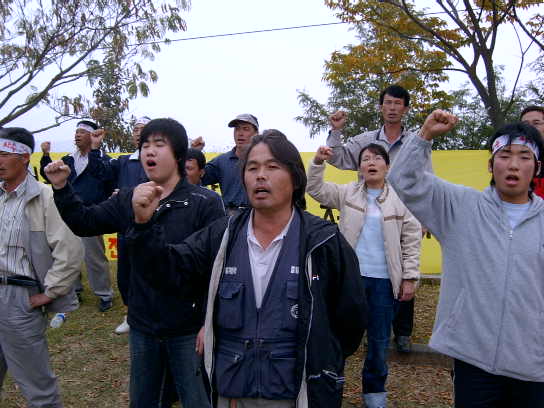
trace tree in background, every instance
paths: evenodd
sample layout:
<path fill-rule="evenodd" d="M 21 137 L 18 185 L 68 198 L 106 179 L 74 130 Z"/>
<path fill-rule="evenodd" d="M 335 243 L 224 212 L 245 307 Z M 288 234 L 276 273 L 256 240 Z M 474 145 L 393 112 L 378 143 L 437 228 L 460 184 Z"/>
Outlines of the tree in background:
<path fill-rule="evenodd" d="M 361 30 L 374 30 L 387 38 L 391 46 L 401 48 L 407 41 L 422 44 L 425 52 L 445 54 L 451 64 L 444 64 L 441 68 L 434 65 L 419 67 L 406 65 L 403 69 L 419 73 L 421 75 L 435 73 L 437 69 L 444 73 L 455 71 L 465 74 L 471 85 L 481 100 L 492 126 L 497 127 L 503 124 L 508 114 L 514 107 L 522 69 L 526 64 L 525 58 L 531 45 L 542 38 L 542 28 L 543 18 L 539 14 L 526 18 L 528 12 L 538 7 L 543 2 L 533 0 L 515 1 L 484 0 L 456 2 L 449 0 L 436 0 L 431 2 L 436 10 L 431 11 L 427 8 L 417 8 L 415 2 L 404 0 L 375 0 L 361 1 L 339 0 L 325 0 L 326 5 L 337 12 L 338 17 L 357 26 Z M 509 79 L 509 96 L 505 101 L 501 101 L 497 70 L 494 60 L 494 54 L 500 45 L 498 35 L 508 24 L 518 41 L 518 50 L 507 50 L 510 55 L 520 54 L 516 77 Z M 482 79 L 477 70 L 482 68 L 485 74 Z"/>
<path fill-rule="evenodd" d="M 157 76 L 154 71 L 144 71 L 139 64 L 139 60 L 150 59 L 160 50 L 159 42 L 169 33 L 185 30 L 186 26 L 180 14 L 189 7 L 186 0 L 159 1 L 155 0 L 55 0 L 50 3 L 24 0 L 3 0 L 0 5 L 0 126 L 4 126 L 40 104 L 44 104 L 56 112 L 55 123 L 34 131 L 42 131 L 61 124 L 66 121 L 90 114 L 103 125 L 126 133 L 122 116 L 128 106 L 128 99 L 139 94 L 148 95 L 147 80 L 156 81 Z M 60 93 L 78 87 L 85 79 L 94 87 L 94 100 L 91 104 L 82 93 L 66 95 Z M 124 148 L 122 142 L 113 138 L 110 142 Z"/>
<path fill-rule="evenodd" d="M 389 85 L 399 84 L 411 92 L 410 110 L 405 118 L 407 127 L 414 127 L 421 123 L 428 113 L 437 107 L 450 108 L 454 98 L 440 89 L 440 84 L 449 78 L 444 70 L 451 65 L 444 52 L 431 51 L 423 41 L 392 37 L 380 26 L 360 22 L 355 25 L 358 33 L 359 44 L 345 47 L 344 51 L 334 52 L 325 65 L 324 81 L 330 86 L 331 94 L 326 104 L 321 104 L 304 91 L 298 91 L 298 99 L 304 110 L 296 119 L 309 128 L 311 137 L 328 128 L 328 117 L 330 113 L 340 109 L 350 113 L 344 131 L 344 137 L 348 138 L 362 132 L 380 127 L 381 121 L 378 106 L 380 92 Z M 396 21 L 400 24 L 407 24 L 401 13 L 391 14 L 383 14 L 380 18 Z"/>

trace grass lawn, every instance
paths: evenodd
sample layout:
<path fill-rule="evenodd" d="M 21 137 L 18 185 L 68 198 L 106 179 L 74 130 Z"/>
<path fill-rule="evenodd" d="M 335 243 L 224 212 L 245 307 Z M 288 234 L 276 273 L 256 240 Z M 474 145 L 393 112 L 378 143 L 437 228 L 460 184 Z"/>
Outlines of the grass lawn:
<path fill-rule="evenodd" d="M 86 288 L 83 302 L 80 309 L 70 314 L 64 325 L 59 329 L 48 329 L 49 348 L 54 371 L 59 378 L 64 405 L 68 408 L 123 408 L 128 407 L 128 376 L 129 370 L 128 335 L 114 335 L 113 330 L 122 320 L 126 312 L 117 293 L 113 309 L 105 313 L 98 312 L 98 299 Z M 451 406 L 451 383 L 447 369 L 438 367 L 409 365 L 393 361 L 390 365 L 390 372 L 388 384 L 390 407 L 408 408 L 415 407 L 445 408 Z M 431 330 L 439 286 L 423 285 L 419 290 L 416 305 L 416 318 L 414 340 L 420 343 L 427 342 Z M 360 375 L 362 352 L 358 352 L 348 360 L 346 367 L 345 407 L 360 407 Z M 24 408 L 25 404 L 15 384 L 8 378 L 3 388 L 3 398 L 0 404 L 2 408 Z M 115 276 L 115 263 L 112 263 L 112 271 Z"/>

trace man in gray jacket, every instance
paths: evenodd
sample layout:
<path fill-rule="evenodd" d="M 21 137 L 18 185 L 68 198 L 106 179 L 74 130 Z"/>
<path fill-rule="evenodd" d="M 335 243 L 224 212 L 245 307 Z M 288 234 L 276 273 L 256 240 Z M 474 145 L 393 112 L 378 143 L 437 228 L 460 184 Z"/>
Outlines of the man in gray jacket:
<path fill-rule="evenodd" d="M 419 220 L 426 225 L 441 243 L 443 257 L 441 293 L 430 346 L 440 352 L 454 358 L 454 379 L 455 407 L 460 408 L 507 407 L 524 408 L 544 407 L 544 343 L 542 339 L 544 320 L 544 202 L 532 192 L 532 180 L 540 167 L 540 156 L 543 146 L 538 130 L 527 124 L 519 123 L 504 126 L 491 137 L 489 143 L 491 153 L 488 168 L 492 175 L 491 186 L 482 192 L 466 187 L 448 183 L 421 169 L 431 153 L 431 140 L 452 129 L 458 118 L 444 111 L 435 111 L 426 120 L 419 135 L 401 150 L 390 172 L 389 180 L 402 201 Z"/>
<path fill-rule="evenodd" d="M 391 163 L 394 164 L 396 157 L 402 146 L 413 138 L 417 136 L 417 132 L 408 129 L 403 126 L 403 118 L 409 110 L 410 96 L 407 90 L 398 85 L 391 85 L 382 91 L 379 98 L 379 107 L 383 122 L 383 126 L 379 129 L 368 131 L 350 138 L 346 143 L 342 143 L 342 132 L 347 119 L 347 113 L 339 111 L 330 116 L 331 129 L 326 144 L 332 149 L 333 155 L 327 162 L 340 169 L 357 171 L 359 167 L 358 160 L 362 149 L 372 143 L 383 146 L 388 153 Z M 393 322 L 393 330 L 398 352 L 411 352 L 411 343 L 410 339 L 413 329 L 415 297 L 408 301 L 400 302 L 397 314 Z M 425 164 L 425 169 L 432 172 L 432 165 L 430 155 Z"/>
<path fill-rule="evenodd" d="M 61 219 L 53 201 L 51 188 L 36 181 L 27 171 L 30 156 L 34 148 L 34 137 L 24 128 L 8 128 L 0 130 L 0 180 L 0 231 L 0 388 L 8 370 L 31 408 L 62 408 L 56 378 L 51 369 L 45 335 L 46 323 L 44 308 L 53 311 L 71 311 L 77 307 L 77 300 L 73 289 L 83 257 L 83 247 L 80 239 L 73 235 Z"/>

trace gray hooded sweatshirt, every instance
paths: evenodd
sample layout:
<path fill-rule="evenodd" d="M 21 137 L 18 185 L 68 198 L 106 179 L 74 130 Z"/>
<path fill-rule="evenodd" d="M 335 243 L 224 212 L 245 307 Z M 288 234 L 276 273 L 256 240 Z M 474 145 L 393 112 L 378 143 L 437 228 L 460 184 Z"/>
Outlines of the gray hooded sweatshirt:
<path fill-rule="evenodd" d="M 401 149 L 390 172 L 389 180 L 405 205 L 435 236 L 441 244 L 443 260 L 441 292 L 430 346 L 439 352 L 473 365 L 487 372 L 527 381 L 544 382 L 544 201 L 535 195 L 531 198 L 529 209 L 516 227 L 512 229 L 496 190 L 490 187 L 481 192 L 467 187 L 448 183 L 421 169 L 431 153 L 431 143 L 417 137 Z"/>

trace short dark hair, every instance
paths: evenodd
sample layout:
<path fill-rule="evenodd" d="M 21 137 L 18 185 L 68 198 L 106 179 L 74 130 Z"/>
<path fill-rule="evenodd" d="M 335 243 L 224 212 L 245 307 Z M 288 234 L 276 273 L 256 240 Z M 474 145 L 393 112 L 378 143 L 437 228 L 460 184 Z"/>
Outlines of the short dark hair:
<path fill-rule="evenodd" d="M 516 122 L 507 124 L 498 129 L 488 140 L 487 145 L 488 149 L 492 154 L 492 147 L 495 140 L 501 136 L 506 135 L 508 136 L 508 145 L 516 138 L 523 135 L 528 141 L 533 143 L 537 146 L 539 153 L 539 157 L 534 157 L 535 167 L 533 178 L 538 175 L 538 166 L 537 162 L 541 159 L 544 146 L 539 132 L 535 127 L 523 122 Z M 535 186 L 533 181 L 530 182 L 530 195 Z M 490 181 L 491 186 L 495 186 L 495 181 L 493 175 Z M 494 154 L 490 159 L 491 168 L 494 162 Z"/>
<path fill-rule="evenodd" d="M 186 159 L 187 160 L 185 161 L 194 159 L 196 162 L 200 170 L 204 169 L 204 168 L 206 164 L 206 160 L 205 156 L 201 151 L 197 149 L 189 148 L 187 152 Z"/>
<path fill-rule="evenodd" d="M 387 165 L 389 166 L 390 162 L 389 154 L 383 146 L 375 143 L 370 143 L 361 150 L 359 154 L 358 161 L 358 165 L 360 166 L 363 153 L 367 150 L 368 150 L 376 155 L 379 155 L 383 157 Z"/>
<path fill-rule="evenodd" d="M 410 99 L 410 95 L 406 89 L 399 85 L 391 85 L 383 90 L 380 94 L 379 103 L 381 105 L 383 105 L 384 97 L 386 94 L 393 97 L 398 98 L 402 98 L 404 101 L 404 106 L 409 106 Z"/>
<path fill-rule="evenodd" d="M 245 153 L 242 163 L 242 178 L 245 187 L 244 175 L 249 155 L 252 149 L 258 144 L 263 143 L 268 146 L 273 156 L 277 161 L 285 166 L 290 173 L 294 189 L 292 199 L 293 204 L 303 210 L 306 209 L 305 193 L 306 189 L 307 179 L 303 161 L 297 148 L 288 139 L 283 133 L 275 129 L 269 129 L 264 131 L 260 134 L 253 137 L 250 144 Z"/>
<path fill-rule="evenodd" d="M 141 151 L 142 145 L 154 134 L 159 134 L 168 140 L 172 148 L 175 158 L 178 163 L 178 170 L 181 177 L 185 176 L 185 163 L 188 146 L 188 138 L 185 128 L 176 120 L 169 118 L 160 118 L 158 119 L 154 119 L 147 123 L 142 130 L 139 141 L 138 150 Z"/>
<path fill-rule="evenodd" d="M 34 137 L 31 132 L 24 128 L 20 127 L 8 127 L 6 128 L 0 128 L 0 137 L 17 142 L 21 143 L 29 147 L 33 153 L 35 146 L 35 141 Z"/>
<path fill-rule="evenodd" d="M 78 126 L 81 124 L 89 126 L 95 130 L 96 130 L 98 129 L 98 125 L 96 123 L 89 120 L 82 120 L 77 123 L 77 127 Z"/>
<path fill-rule="evenodd" d="M 535 105 L 530 105 L 523 109 L 521 113 L 520 112 L 519 120 L 521 121 L 523 116 L 528 113 L 531 112 L 536 111 L 542 113 L 544 117 L 544 107 Z"/>

